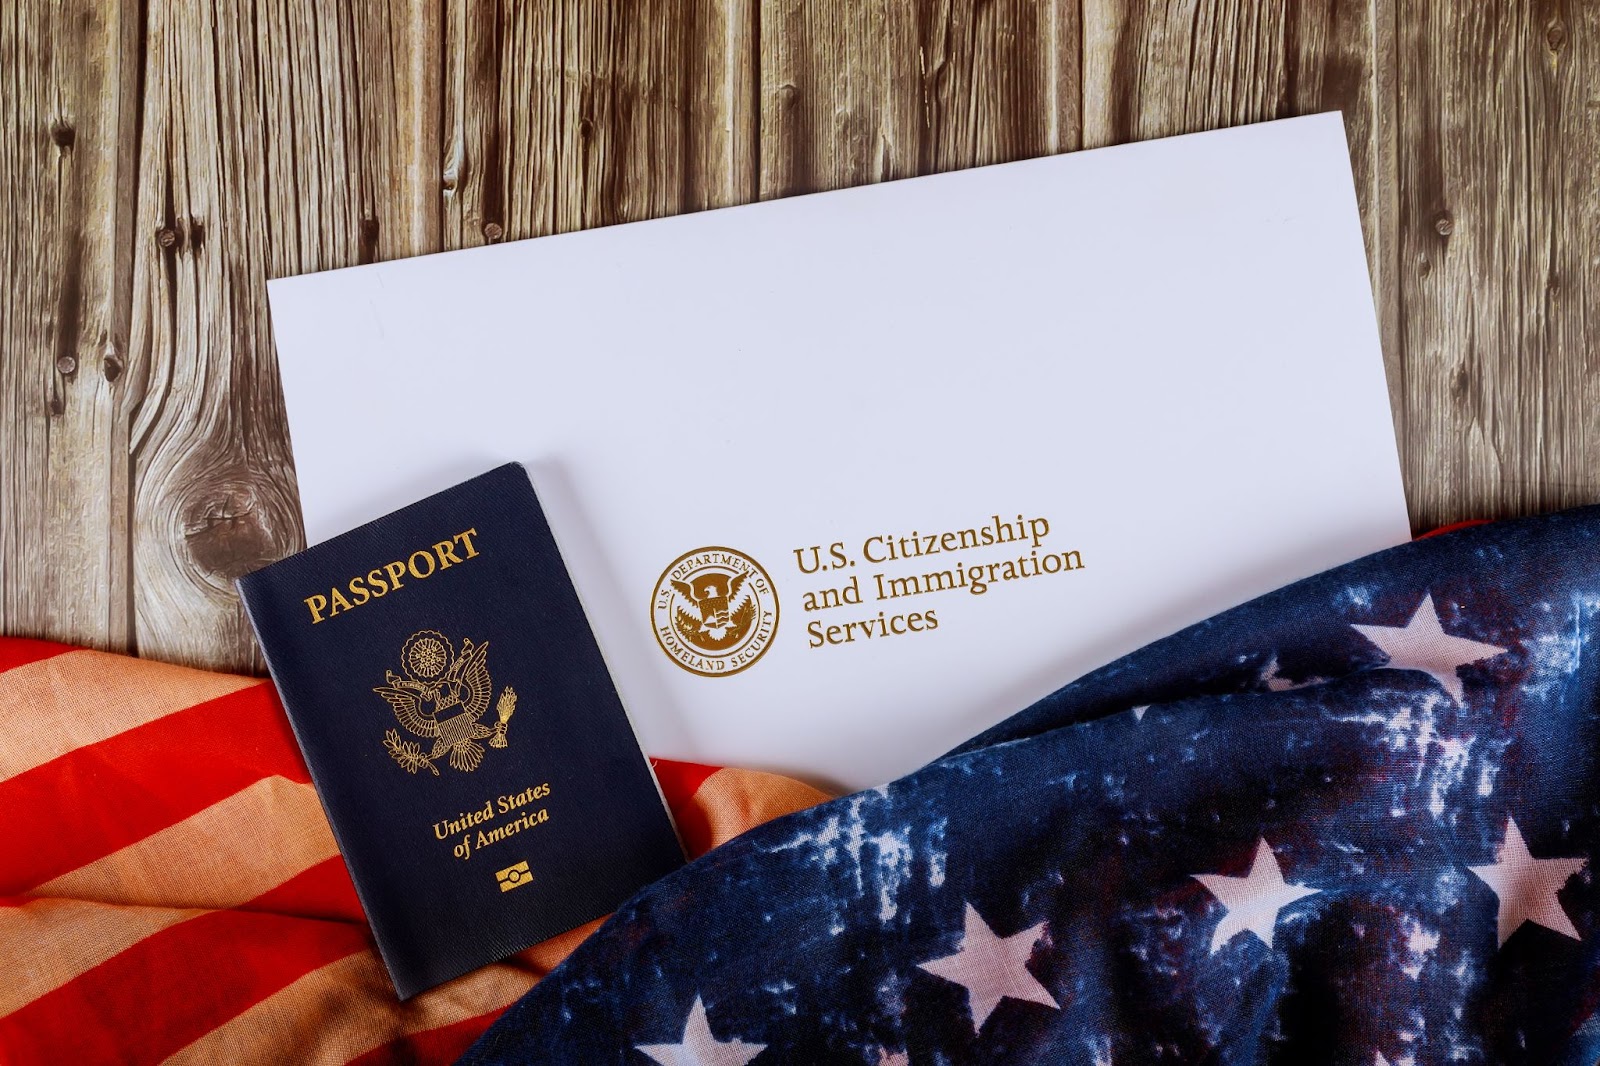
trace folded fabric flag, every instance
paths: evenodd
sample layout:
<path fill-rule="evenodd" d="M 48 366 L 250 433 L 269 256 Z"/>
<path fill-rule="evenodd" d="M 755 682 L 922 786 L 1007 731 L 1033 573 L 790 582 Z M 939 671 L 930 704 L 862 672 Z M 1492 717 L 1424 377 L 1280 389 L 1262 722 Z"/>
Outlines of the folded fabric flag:
<path fill-rule="evenodd" d="M 395 998 L 273 687 L 267 681 L 198 671 L 30 640 L 0 639 L 0 843 L 0 1063 L 447 1063 L 598 925 L 593 923 L 400 1004 Z M 657 773 L 690 852 L 696 855 L 760 822 L 826 798 L 807 786 L 773 775 L 660 761 Z"/>
<path fill-rule="evenodd" d="M 1594 1062 L 1592 1013 L 1600 999 L 1600 917 L 1593 862 L 1600 835 L 1596 678 L 1600 665 L 1600 508 L 1449 533 L 1394 549 L 1285 588 L 1141 650 L 1061 690 L 937 762 L 890 785 L 811 808 L 747 833 L 635 897 L 468 1051 L 464 1063 L 739 1065 L 1190 1062 L 1397 1064 Z"/>

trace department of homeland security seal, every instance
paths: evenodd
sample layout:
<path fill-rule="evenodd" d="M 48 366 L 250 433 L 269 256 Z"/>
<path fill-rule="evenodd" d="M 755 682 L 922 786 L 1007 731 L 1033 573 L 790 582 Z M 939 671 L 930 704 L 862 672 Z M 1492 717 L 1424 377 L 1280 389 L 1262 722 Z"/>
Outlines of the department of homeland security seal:
<path fill-rule="evenodd" d="M 652 626 L 661 649 L 679 666 L 695 674 L 713 677 L 735 674 L 754 664 L 771 645 L 779 621 L 776 589 L 766 571 L 747 554 L 725 547 L 706 547 L 683 554 L 664 570 L 650 599 Z"/>

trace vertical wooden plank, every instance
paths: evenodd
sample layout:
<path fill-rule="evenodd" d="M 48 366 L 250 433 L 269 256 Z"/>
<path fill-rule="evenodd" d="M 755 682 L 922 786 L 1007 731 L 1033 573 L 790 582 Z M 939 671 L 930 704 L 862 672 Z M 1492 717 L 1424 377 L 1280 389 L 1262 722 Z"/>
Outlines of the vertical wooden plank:
<path fill-rule="evenodd" d="M 1403 474 L 1408 464 L 1407 393 L 1409 382 L 1400 314 L 1401 248 L 1399 234 L 1399 182 L 1400 130 L 1397 34 L 1399 0 L 1372 0 L 1372 83 L 1373 101 L 1370 167 L 1364 174 L 1357 169 L 1357 187 L 1362 199 L 1367 248 L 1386 367 L 1386 374 Z M 1423 532 L 1430 527 L 1420 526 L 1416 493 L 1407 483 L 1407 502 L 1415 532 Z"/>
<path fill-rule="evenodd" d="M 761 196 L 768 198 L 1034 156 L 1079 147 L 1079 23 L 1076 3 L 1020 0 L 918 2 L 914 0 L 764 0 L 761 10 Z"/>
<path fill-rule="evenodd" d="M 358 262 L 379 261 L 435 252 L 442 249 L 441 110 L 443 101 L 441 47 L 443 12 L 436 0 L 365 0 L 351 8 L 351 49 L 346 58 L 349 79 L 346 100 L 352 107 L 350 128 L 356 140 L 360 223 Z"/>
<path fill-rule="evenodd" d="M 764 0 L 761 10 L 761 142 L 760 195 L 764 199 L 916 174 L 917 142 L 903 135 L 908 127 L 920 136 L 921 58 L 914 42 L 889 36 L 889 0 L 809 3 L 804 0 Z"/>
<path fill-rule="evenodd" d="M 441 243 L 448 249 L 473 247 L 504 237 L 501 157 L 498 123 L 500 80 L 500 23 L 497 0 L 445 0 L 441 132 L 443 146 Z"/>
<path fill-rule="evenodd" d="M 133 236 L 133 367 L 128 397 L 134 476 L 133 549 L 138 648 L 148 656 L 220 668 L 259 669 L 255 645 L 232 588 L 233 578 L 298 548 L 301 538 L 290 453 L 266 310 L 266 277 L 346 265 L 426 249 L 439 230 L 428 102 L 437 94 L 426 4 L 323 6 L 295 0 L 227 0 L 211 6 L 156 1 L 148 12 L 137 213 Z"/>
<path fill-rule="evenodd" d="M 1534 36 L 1546 45 L 1538 67 L 1553 91 L 1545 121 L 1535 123 L 1532 133 L 1545 133 L 1545 151 L 1559 151 L 1561 164 L 1539 174 L 1536 189 L 1546 190 L 1548 214 L 1535 234 L 1546 269 L 1533 295 L 1543 298 L 1539 351 L 1547 373 L 1542 417 L 1533 424 L 1547 441 L 1542 490 L 1532 504 L 1536 511 L 1600 502 L 1600 6 L 1592 2 L 1553 2 L 1536 5 Z"/>
<path fill-rule="evenodd" d="M 263 144 L 263 119 L 280 128 L 280 89 L 295 76 L 293 65 L 255 67 L 255 36 L 234 5 L 184 5 L 156 2 L 148 10 L 140 192 L 136 218 L 134 342 L 139 374 L 132 410 L 136 481 L 134 543 L 139 650 L 149 657 L 216 667 L 253 666 L 250 638 L 231 591 L 231 580 L 294 546 L 296 519 L 287 459 L 266 351 L 264 315 L 252 312 L 252 287 L 264 283 L 268 243 L 264 189 L 298 181 L 297 156 L 315 169 L 321 142 L 300 145 L 291 127 Z M 310 238 L 292 212 L 276 220 L 279 241 L 297 250 Z M 281 12 L 262 11 L 271 27 Z"/>
<path fill-rule="evenodd" d="M 549 4 L 456 0 L 450 6 L 445 80 L 447 127 L 445 242 L 459 247 L 668 215 L 751 200 L 755 193 L 754 55 L 751 46 L 752 0 L 648 0 L 619 4 L 571 0 Z"/>
<path fill-rule="evenodd" d="M 709 135 L 694 141 L 701 146 L 701 160 L 695 170 L 706 175 L 704 206 L 714 208 L 752 202 L 759 197 L 760 169 L 759 0 L 721 0 L 707 5 L 707 37 L 721 41 L 721 52 L 713 50 L 700 75 L 694 81 L 693 112 Z"/>
<path fill-rule="evenodd" d="M 134 91 L 137 19 L 123 6 L 80 2 L 49 4 L 25 1 L 0 10 L 0 213 L 0 447 L 0 633 L 38 636 L 108 648 L 124 647 L 130 627 L 127 513 L 128 485 L 124 423 L 118 419 L 116 394 L 126 361 L 128 337 L 127 260 L 118 237 L 132 182 L 128 152 Z"/>
<path fill-rule="evenodd" d="M 1600 343 L 1596 272 L 1600 262 L 1600 198 L 1595 175 L 1600 153 L 1600 10 L 1587 2 L 1492 0 L 1467 6 L 1434 0 L 1401 6 L 1398 40 L 1401 143 L 1408 146 L 1400 161 L 1401 315 L 1407 362 L 1406 472 L 1418 525 L 1433 525 L 1467 517 L 1498 517 L 1570 505 L 1600 498 L 1600 387 L 1595 374 Z"/>

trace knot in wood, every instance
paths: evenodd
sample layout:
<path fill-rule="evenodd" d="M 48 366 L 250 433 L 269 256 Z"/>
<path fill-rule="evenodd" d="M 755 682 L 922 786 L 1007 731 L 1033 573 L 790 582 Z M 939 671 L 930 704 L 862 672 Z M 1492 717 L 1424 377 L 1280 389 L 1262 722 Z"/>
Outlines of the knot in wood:
<path fill-rule="evenodd" d="M 1556 18 L 1549 23 L 1546 30 L 1546 41 L 1549 51 L 1554 54 L 1558 54 L 1563 48 L 1567 39 L 1567 29 L 1563 20 Z"/>
<path fill-rule="evenodd" d="M 1440 214 L 1435 223 L 1435 228 L 1438 233 L 1443 236 L 1448 236 L 1452 234 L 1454 229 L 1454 221 L 1452 216 L 1447 212 Z"/>
<path fill-rule="evenodd" d="M 174 249 L 178 242 L 178 234 L 172 227 L 162 226 L 156 232 L 156 241 L 161 248 L 168 250 Z"/>
<path fill-rule="evenodd" d="M 76 134 L 75 130 L 69 123 L 58 119 L 51 124 L 50 135 L 53 144 L 64 153 L 73 149 L 75 145 Z"/>
<path fill-rule="evenodd" d="M 184 513 L 183 535 L 190 557 L 201 571 L 228 583 L 279 558 L 275 542 L 255 492 L 247 486 L 235 484 L 218 488 L 211 494 L 191 500 Z"/>

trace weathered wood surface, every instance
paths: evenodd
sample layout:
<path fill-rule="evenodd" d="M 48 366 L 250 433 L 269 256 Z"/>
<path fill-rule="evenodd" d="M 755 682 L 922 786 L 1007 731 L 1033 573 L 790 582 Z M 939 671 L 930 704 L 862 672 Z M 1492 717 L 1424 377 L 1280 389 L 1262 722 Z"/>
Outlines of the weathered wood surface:
<path fill-rule="evenodd" d="M 296 497 L 265 307 L 265 278 L 1333 108 L 1346 113 L 1414 525 L 1521 513 L 1600 500 L 1600 4 L 1593 0 L 772 0 L 447 0 L 220 0 L 212 4 L 21 0 L 0 12 L 0 634 L 40 635 L 214 667 L 260 668 L 230 585 L 234 576 L 300 545 Z"/>

